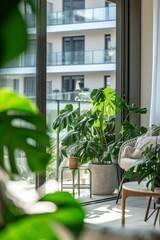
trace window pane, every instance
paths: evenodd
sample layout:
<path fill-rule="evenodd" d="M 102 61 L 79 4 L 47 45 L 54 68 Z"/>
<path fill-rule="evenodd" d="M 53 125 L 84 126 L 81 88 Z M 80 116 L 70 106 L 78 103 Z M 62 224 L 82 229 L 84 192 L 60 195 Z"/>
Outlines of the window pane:
<path fill-rule="evenodd" d="M 33 99 L 34 102 L 36 98 L 36 40 L 35 17 L 32 10 L 32 9 L 28 1 L 23 1 L 20 6 L 21 12 L 24 18 L 27 22 L 27 29 L 29 42 L 28 43 L 28 47 L 25 52 L 24 52 L 17 58 L 11 61 L 4 66 L 0 71 L 0 88 L 5 87 L 9 87 L 13 89 L 17 92 L 23 94 L 32 99 Z M 18 168 L 21 174 L 21 178 L 30 182 L 30 183 L 34 183 L 35 182 L 35 178 L 34 174 L 31 174 L 26 163 L 26 157 L 23 151 L 17 150 L 15 154 Z M 6 153 L 5 151 L 5 156 L 7 162 L 8 156 L 7 151 Z M 29 33 L 29 28 L 30 30 L 32 26 L 32 33 L 33 34 Z M 18 37 L 17 35 L 17 44 L 19 44 Z"/>

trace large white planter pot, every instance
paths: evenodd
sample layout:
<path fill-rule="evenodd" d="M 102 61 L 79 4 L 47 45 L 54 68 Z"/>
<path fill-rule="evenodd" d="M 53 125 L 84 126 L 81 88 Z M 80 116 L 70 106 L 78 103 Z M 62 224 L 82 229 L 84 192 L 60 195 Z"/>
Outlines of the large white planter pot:
<path fill-rule="evenodd" d="M 117 186 L 118 185 L 117 180 L 117 173 L 116 166 L 113 164 L 109 165 L 95 164 L 90 164 L 90 167 L 92 175 L 92 193 L 96 195 L 106 195 L 113 194 L 113 193 Z"/>

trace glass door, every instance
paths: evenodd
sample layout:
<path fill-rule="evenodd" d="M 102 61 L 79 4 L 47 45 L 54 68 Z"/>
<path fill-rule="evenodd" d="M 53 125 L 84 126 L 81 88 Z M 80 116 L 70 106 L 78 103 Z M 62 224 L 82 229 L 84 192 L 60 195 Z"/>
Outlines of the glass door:
<path fill-rule="evenodd" d="M 84 62 L 84 37 L 82 36 L 78 37 L 67 37 L 63 38 L 63 50 L 64 64 L 83 64 Z"/>
<path fill-rule="evenodd" d="M 63 5 L 64 17 L 65 15 L 64 19 L 64 23 L 74 23 L 76 21 L 80 21 L 82 20 L 82 16 L 79 16 L 77 15 L 75 10 L 84 9 L 85 7 L 85 0 L 63 0 Z"/>

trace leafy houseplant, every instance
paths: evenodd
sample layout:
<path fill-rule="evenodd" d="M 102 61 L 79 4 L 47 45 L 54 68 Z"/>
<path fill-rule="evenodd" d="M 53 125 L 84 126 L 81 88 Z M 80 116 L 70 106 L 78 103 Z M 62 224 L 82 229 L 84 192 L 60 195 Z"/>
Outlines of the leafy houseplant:
<path fill-rule="evenodd" d="M 135 107 L 135 105 L 127 105 L 123 99 L 111 88 L 104 89 L 95 89 L 91 92 L 90 99 L 90 109 L 87 111 L 80 111 L 79 107 L 75 109 L 72 104 L 67 104 L 64 109 L 62 109 L 56 119 L 53 123 L 53 129 L 64 135 L 61 141 L 60 154 L 59 160 L 62 161 L 64 157 L 68 157 L 73 156 L 79 157 L 79 164 L 87 163 L 92 160 L 93 162 L 101 164 L 109 164 L 113 162 L 115 157 L 117 157 L 119 148 L 123 141 L 140 135 L 146 131 L 146 128 L 140 126 L 132 125 L 128 119 L 131 114 L 145 114 L 147 110 L 144 107 L 143 109 Z M 119 135 L 115 136 L 115 128 L 116 114 L 124 110 L 124 109 L 128 111 L 128 114 L 123 122 L 119 131 Z"/>
<path fill-rule="evenodd" d="M 158 144 L 155 145 L 157 146 L 150 145 L 152 146 L 147 147 L 145 151 L 142 153 L 141 160 L 137 162 L 139 163 L 133 165 L 132 168 L 127 171 L 126 176 L 127 178 L 131 178 L 134 174 L 134 170 L 136 166 L 136 175 L 138 179 L 138 183 L 140 184 L 143 180 L 146 180 L 146 187 L 153 191 L 154 191 L 156 187 L 160 188 L 160 145 Z"/>
<path fill-rule="evenodd" d="M 75 109 L 72 104 L 67 104 L 64 109 L 62 109 L 56 119 L 53 123 L 53 129 L 57 131 L 62 133 L 65 129 L 66 131 L 61 141 L 60 154 L 59 158 L 60 162 L 63 161 L 64 157 L 68 158 L 72 153 L 79 158 L 79 164 L 84 164 L 90 162 L 100 165 L 109 165 L 117 163 L 119 149 L 123 141 L 140 135 L 146 131 L 146 128 L 139 126 L 134 125 L 129 122 L 129 118 L 131 114 L 146 114 L 146 108 L 138 108 L 133 104 L 129 105 L 116 93 L 114 89 L 110 88 L 106 88 L 104 89 L 95 89 L 91 92 L 90 99 L 90 109 L 87 111 L 80 111 L 79 107 Z M 115 134 L 115 129 L 116 115 L 124 110 L 126 110 L 128 113 L 126 117 L 120 128 L 117 137 Z M 94 189 L 94 183 L 93 186 Z"/>

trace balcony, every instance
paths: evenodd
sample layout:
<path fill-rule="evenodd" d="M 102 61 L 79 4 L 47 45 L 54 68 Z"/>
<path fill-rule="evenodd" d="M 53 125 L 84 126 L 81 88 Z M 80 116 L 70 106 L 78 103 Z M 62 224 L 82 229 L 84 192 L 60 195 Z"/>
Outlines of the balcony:
<path fill-rule="evenodd" d="M 66 52 L 54 53 L 48 54 L 47 63 L 48 66 L 70 65 L 83 65 L 98 64 L 111 63 L 115 63 L 116 61 L 116 53 L 115 49 L 110 49 L 112 50 L 106 50 L 88 51 L 82 51 Z"/>
<path fill-rule="evenodd" d="M 116 19 L 116 7 L 112 6 L 108 6 L 110 7 L 101 8 L 85 9 L 76 10 L 72 11 L 68 11 L 58 12 L 48 13 L 47 20 L 47 25 L 49 26 L 67 24 L 88 23 L 92 22 L 109 21 L 115 21 Z"/>
<path fill-rule="evenodd" d="M 47 26 L 51 26 L 69 24 L 89 23 L 98 22 L 111 21 L 115 21 L 116 19 L 116 7 L 114 6 L 110 6 L 108 7 L 102 8 L 84 9 L 69 11 L 62 11 L 50 13 L 47 13 Z M 25 18 L 29 29 L 30 28 L 35 28 L 35 23 L 36 19 L 34 15 L 32 14 L 25 14 L 24 18 Z"/>
<path fill-rule="evenodd" d="M 82 51 L 66 52 L 48 53 L 47 56 L 47 66 L 51 66 L 70 65 L 87 65 L 94 64 L 115 63 L 116 61 L 116 50 L 114 49 L 109 49 L 111 50 L 107 50 L 87 51 Z M 36 65 L 36 58 L 35 54 L 26 54 L 28 55 L 23 55 L 21 56 L 17 59 L 9 63 L 6 67 L 9 68 L 14 68 L 31 67 L 35 67 Z"/>

